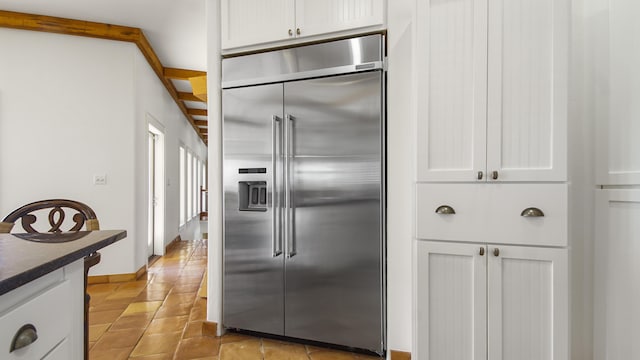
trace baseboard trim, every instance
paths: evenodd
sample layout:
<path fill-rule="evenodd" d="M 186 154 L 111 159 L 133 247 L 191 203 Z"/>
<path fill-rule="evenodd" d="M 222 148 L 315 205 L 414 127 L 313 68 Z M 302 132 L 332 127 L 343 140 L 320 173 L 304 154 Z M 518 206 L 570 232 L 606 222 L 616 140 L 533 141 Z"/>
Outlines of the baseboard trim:
<path fill-rule="evenodd" d="M 203 336 L 212 337 L 217 337 L 217 323 L 214 322 L 204 321 L 203 320 L 201 333 Z"/>
<path fill-rule="evenodd" d="M 139 280 L 146 276 L 147 272 L 147 265 L 143 265 L 139 270 L 134 273 L 116 274 L 106 275 L 88 276 L 87 281 L 88 284 L 94 284 L 117 283 L 126 282 Z"/>
<path fill-rule="evenodd" d="M 411 353 L 409 352 L 404 352 L 392 350 L 390 350 L 390 355 L 391 353 L 390 359 L 393 360 L 410 360 L 411 358 Z"/>
<path fill-rule="evenodd" d="M 166 245 L 165 250 L 165 254 L 170 251 L 176 246 L 178 245 L 178 243 L 182 241 L 180 235 L 179 235 L 170 242 L 170 243 Z"/>

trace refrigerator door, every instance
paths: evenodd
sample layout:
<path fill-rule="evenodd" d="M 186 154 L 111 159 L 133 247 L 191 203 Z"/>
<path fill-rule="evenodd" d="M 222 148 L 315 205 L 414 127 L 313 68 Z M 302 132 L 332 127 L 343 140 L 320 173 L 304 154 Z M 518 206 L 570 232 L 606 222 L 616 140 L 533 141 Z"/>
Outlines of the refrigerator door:
<path fill-rule="evenodd" d="M 380 71 L 347 75 L 292 82 L 284 84 L 285 102 L 285 120 L 289 141 L 288 202 L 292 206 L 287 211 L 291 226 L 287 228 L 285 272 L 285 336 L 317 341 L 382 352 L 383 340 L 381 195 L 382 147 L 382 75 Z"/>
<path fill-rule="evenodd" d="M 283 291 L 284 292 L 282 243 L 280 235 L 279 217 L 281 202 L 277 195 L 282 182 L 280 167 L 281 160 L 283 103 L 283 84 L 273 84 L 253 87 L 223 90 L 223 142 L 224 230 L 223 325 L 229 327 L 282 335 L 284 331 Z"/>

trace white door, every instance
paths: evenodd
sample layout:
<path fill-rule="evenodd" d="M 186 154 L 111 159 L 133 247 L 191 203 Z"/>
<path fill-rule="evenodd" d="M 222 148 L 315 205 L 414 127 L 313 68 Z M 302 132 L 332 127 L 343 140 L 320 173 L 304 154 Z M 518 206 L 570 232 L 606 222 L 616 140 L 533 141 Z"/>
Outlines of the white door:
<path fill-rule="evenodd" d="M 485 181 L 486 158 L 487 30 L 487 0 L 426 0 L 417 2 L 417 58 L 418 150 L 418 181 L 458 181 L 462 182 Z"/>
<path fill-rule="evenodd" d="M 569 358 L 568 315 L 568 249 L 541 248 L 489 245 L 488 250 L 488 360 L 508 360 L 512 359 L 525 360 L 565 360 Z"/>
<path fill-rule="evenodd" d="M 296 0 L 296 36 L 308 36 L 378 25 L 384 24 L 384 0 Z"/>
<path fill-rule="evenodd" d="M 417 315 L 416 360 L 481 360 L 486 359 L 486 247 L 479 245 L 423 241 L 417 241 L 417 287 L 416 309 Z"/>
<path fill-rule="evenodd" d="M 640 358 L 640 291 L 640 189 L 633 190 L 598 190 L 596 194 L 596 226 L 595 253 L 594 330 L 594 358 L 598 360 L 623 360 Z"/>
<path fill-rule="evenodd" d="M 222 49 L 227 49 L 282 40 L 295 37 L 295 0 L 221 0 L 221 30 L 222 36 L 221 45 Z"/>
<path fill-rule="evenodd" d="M 488 63 L 487 170 L 490 181 L 566 181 L 566 174 L 568 70 L 568 46 L 570 22 L 570 0 L 493 0 L 489 2 Z"/>
<path fill-rule="evenodd" d="M 157 136 L 153 132 L 149 131 L 148 134 L 148 155 L 149 153 L 148 162 L 148 229 L 147 252 L 147 257 L 150 257 L 154 255 L 155 229 L 156 225 L 155 220 L 156 203 L 157 201 L 155 185 L 156 183 L 156 140 Z"/>

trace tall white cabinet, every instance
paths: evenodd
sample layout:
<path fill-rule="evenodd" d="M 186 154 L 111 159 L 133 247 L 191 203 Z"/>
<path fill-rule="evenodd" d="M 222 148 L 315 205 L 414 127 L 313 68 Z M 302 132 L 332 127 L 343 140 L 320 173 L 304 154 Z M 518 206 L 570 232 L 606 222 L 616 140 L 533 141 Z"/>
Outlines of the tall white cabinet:
<path fill-rule="evenodd" d="M 595 53 L 604 54 L 595 71 L 600 81 L 607 82 L 602 87 L 606 92 L 593 100 L 597 109 L 604 109 L 596 120 L 597 128 L 596 138 L 597 148 L 596 179 L 598 186 L 595 208 L 596 213 L 594 259 L 594 360 L 620 360 L 640 358 L 640 311 L 638 306 L 640 299 L 640 144 L 640 106 L 638 100 L 640 89 L 640 74 L 637 65 L 640 60 L 640 48 L 635 46 L 640 29 L 640 2 L 632 0 L 609 0 L 605 9 L 608 16 L 601 30 L 608 31 L 608 35 L 595 44 Z"/>
<path fill-rule="evenodd" d="M 418 142 L 416 199 L 415 316 L 414 355 L 421 360 L 454 359 L 543 359 L 564 360 L 569 358 L 568 231 L 569 192 L 567 158 L 569 30 L 571 25 L 570 0 L 421 0 L 417 1 L 416 42 Z"/>

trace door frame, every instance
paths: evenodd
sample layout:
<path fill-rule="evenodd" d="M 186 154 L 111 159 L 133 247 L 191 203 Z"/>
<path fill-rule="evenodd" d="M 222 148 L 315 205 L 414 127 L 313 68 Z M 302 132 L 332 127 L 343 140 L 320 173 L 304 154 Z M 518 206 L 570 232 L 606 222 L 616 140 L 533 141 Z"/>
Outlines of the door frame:
<path fill-rule="evenodd" d="M 154 166 L 155 170 L 155 193 L 157 198 L 156 209 L 154 213 L 154 227 L 153 231 L 155 235 L 153 247 L 153 255 L 157 255 L 161 256 L 165 254 L 165 230 L 166 208 L 166 175 L 165 168 L 166 164 L 165 157 L 165 127 L 155 118 L 150 114 L 146 113 L 147 126 L 147 130 L 157 136 L 155 144 L 155 162 Z M 147 154 L 147 161 L 148 163 L 150 154 Z"/>

